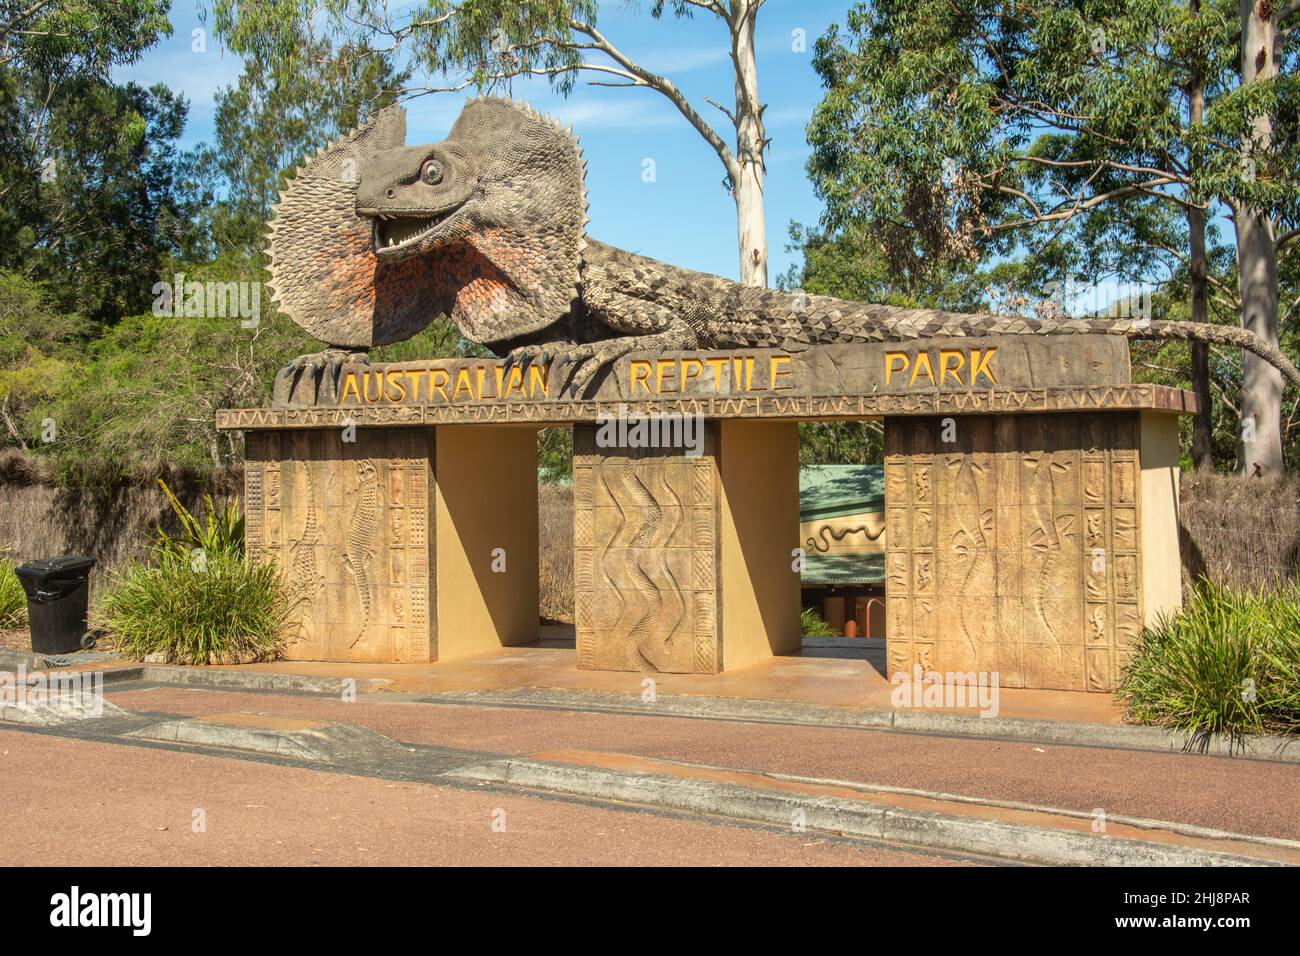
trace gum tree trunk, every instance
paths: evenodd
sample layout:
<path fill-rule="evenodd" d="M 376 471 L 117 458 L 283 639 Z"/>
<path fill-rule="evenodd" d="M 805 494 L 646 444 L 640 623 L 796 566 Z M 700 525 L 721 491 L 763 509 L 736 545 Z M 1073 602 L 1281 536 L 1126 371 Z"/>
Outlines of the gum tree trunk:
<path fill-rule="evenodd" d="M 737 169 L 732 177 L 737 219 L 741 283 L 764 288 L 768 283 L 768 253 L 766 239 L 764 197 L 765 184 L 764 145 L 765 134 L 758 95 L 758 76 L 754 44 L 755 27 L 758 4 L 750 0 L 732 0 L 730 14 L 735 85 L 736 111 L 734 118 L 737 149 L 736 155 Z"/>
<path fill-rule="evenodd" d="M 1193 340 L 1191 344 L 1191 385 L 1198 402 L 1198 411 L 1193 420 L 1191 452 L 1194 464 L 1198 469 L 1213 468 L 1212 430 L 1213 414 L 1209 367 L 1209 347 L 1207 343 Z M 1202 324 L 1208 321 L 1208 264 L 1205 242 L 1206 213 L 1204 209 L 1188 206 L 1187 211 L 1190 250 L 1190 320 Z M 1203 124 L 1204 98 L 1204 80 L 1198 68 L 1189 82 L 1189 123 L 1195 128 Z M 1189 0 L 1189 12 L 1194 16 L 1199 14 L 1200 0 Z"/>
<path fill-rule="evenodd" d="M 1278 286 L 1275 224 L 1265 212 L 1238 201 L 1234 209 L 1242 325 L 1272 344 L 1278 344 Z M 1270 364 L 1252 354 L 1244 352 L 1239 463 L 1247 476 L 1280 474 L 1283 469 L 1281 427 L 1283 380 L 1281 373 Z M 1272 18 L 1274 9 L 1269 0 L 1239 0 L 1241 31 L 1241 79 L 1243 86 L 1272 78 L 1276 73 L 1276 29 Z M 1250 169 L 1255 145 L 1263 151 L 1271 145 L 1272 124 L 1270 116 L 1262 115 L 1255 120 L 1252 133 L 1255 144 L 1243 144 L 1243 160 Z"/>

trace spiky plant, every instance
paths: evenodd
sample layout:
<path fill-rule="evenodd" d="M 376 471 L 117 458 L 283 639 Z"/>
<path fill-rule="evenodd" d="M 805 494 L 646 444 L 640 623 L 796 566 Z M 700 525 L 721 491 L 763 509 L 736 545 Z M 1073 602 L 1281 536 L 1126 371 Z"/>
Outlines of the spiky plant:
<path fill-rule="evenodd" d="M 1162 617 L 1155 627 L 1145 630 L 1116 695 L 1127 703 L 1130 719 L 1188 732 L 1205 744 L 1210 734 L 1223 733 L 1239 743 L 1246 734 L 1300 732 L 1300 592 L 1294 583 L 1256 591 L 1235 591 L 1205 580 L 1197 583 L 1192 598 L 1176 615 Z"/>

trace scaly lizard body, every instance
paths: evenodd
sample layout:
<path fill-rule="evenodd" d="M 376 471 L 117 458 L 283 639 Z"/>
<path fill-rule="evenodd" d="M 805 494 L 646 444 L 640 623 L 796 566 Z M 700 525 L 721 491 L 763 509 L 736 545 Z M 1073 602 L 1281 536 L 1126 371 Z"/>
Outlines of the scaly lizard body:
<path fill-rule="evenodd" d="M 818 343 L 898 341 L 936 337 L 1018 334 L 1117 334 L 1132 338 L 1197 340 L 1251 350 L 1300 385 L 1300 372 L 1276 347 L 1241 328 L 1195 323 L 1117 319 L 1043 319 L 901 308 L 753 287 L 659 262 L 586 238 L 585 162 L 573 134 L 522 104 L 489 96 L 467 103 L 446 141 L 408 148 L 403 110 L 392 108 L 307 161 L 282 194 L 271 225 L 270 254 L 273 292 L 282 310 L 332 349 L 294 362 L 277 380 L 277 396 L 300 390 L 303 376 L 317 400 L 334 396 L 342 365 L 370 347 L 406 339 L 445 313 L 468 339 L 524 365 L 537 361 L 565 366 L 565 385 L 576 394 L 585 391 L 600 370 L 629 351 L 767 347 L 798 351 Z"/>

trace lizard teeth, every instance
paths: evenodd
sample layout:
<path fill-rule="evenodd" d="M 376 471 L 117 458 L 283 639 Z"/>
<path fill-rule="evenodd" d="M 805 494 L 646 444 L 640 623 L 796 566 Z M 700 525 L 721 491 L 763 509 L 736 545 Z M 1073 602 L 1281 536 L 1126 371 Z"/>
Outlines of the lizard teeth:
<path fill-rule="evenodd" d="M 451 215 L 453 210 L 435 216 L 427 217 L 409 217 L 391 214 L 377 213 L 376 218 L 375 244 L 378 249 L 393 249 L 419 242 L 435 227 Z"/>

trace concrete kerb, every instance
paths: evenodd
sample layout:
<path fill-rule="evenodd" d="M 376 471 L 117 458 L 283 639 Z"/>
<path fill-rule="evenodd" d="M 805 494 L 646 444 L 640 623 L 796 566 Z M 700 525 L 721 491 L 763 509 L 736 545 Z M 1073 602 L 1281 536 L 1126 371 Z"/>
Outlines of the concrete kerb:
<path fill-rule="evenodd" d="M 362 727 L 345 723 L 313 721 L 280 721 L 261 725 L 254 720 L 240 720 L 246 715 L 226 715 L 204 718 L 184 718 L 153 724 L 131 732 L 127 736 L 167 743 L 186 744 L 254 752 L 310 762 L 347 765 L 370 765 L 398 755 L 405 756 L 409 749 L 386 736 Z"/>
<path fill-rule="evenodd" d="M 1165 844 L 965 816 L 813 796 L 808 797 L 721 782 L 545 762 L 526 758 L 504 758 L 449 772 L 449 777 L 665 808 L 786 827 L 799 815 L 804 828 L 926 848 L 985 856 L 1008 861 L 1046 865 L 1175 866 L 1243 866 L 1276 865 L 1273 861 L 1176 844 Z"/>
<path fill-rule="evenodd" d="M 359 694 L 376 692 L 389 684 L 388 680 L 367 678 L 359 679 L 325 677 L 257 671 L 235 671 L 219 668 L 188 667 L 177 665 L 147 664 L 142 667 L 141 679 L 150 682 L 244 690 L 307 693 L 340 697 L 344 692 L 353 691 Z"/>
<path fill-rule="evenodd" d="M 210 667 L 146 664 L 104 669 L 104 683 L 135 681 L 222 689 L 338 696 L 352 689 L 359 695 L 384 692 L 371 700 L 468 706 L 513 707 L 877 730 L 954 737 L 970 737 L 1168 753 L 1187 753 L 1300 763 L 1300 739 L 1262 735 L 1235 741 L 1223 734 L 1197 737 L 1153 727 L 1014 717 L 990 717 L 939 711 L 859 708 L 775 700 L 662 694 L 653 702 L 643 701 L 638 695 L 539 688 L 428 693 L 386 691 L 391 681 L 373 678 L 351 679 Z M 8 662 L 0 656 L 0 667 Z"/>
<path fill-rule="evenodd" d="M 789 828 L 796 817 L 807 830 L 1018 862 L 1058 865 L 1266 865 L 1277 860 L 1176 843 L 1092 834 L 1075 829 L 977 816 L 981 807 L 1081 818 L 1086 814 L 1006 801 L 993 801 L 900 788 L 768 773 L 774 787 L 632 769 L 569 764 L 563 761 L 467 753 L 459 762 L 427 779 L 545 791 L 554 795 L 638 804 L 652 809 L 701 814 L 737 821 Z M 306 762 L 346 772 L 367 771 L 390 777 L 397 764 L 422 763 L 421 749 L 354 724 L 240 713 L 167 719 L 109 733 L 136 740 L 230 750 Z M 1300 852 L 1300 842 L 1222 832 L 1189 825 L 1114 817 L 1111 821 L 1135 829 L 1158 830 L 1203 840 L 1255 845 L 1293 853 Z M 971 815 L 873 802 L 872 794 L 907 796 L 970 805 Z M 23 723 L 44 724 L 49 729 L 86 720 L 86 716 L 51 708 L 49 713 L 0 714 Z M 862 792 L 862 800 L 816 792 L 829 785 Z M 105 703 L 105 716 L 147 718 Z M 775 788 L 781 783 L 808 784 L 808 794 Z"/>
<path fill-rule="evenodd" d="M 507 691 L 461 691 L 425 696 L 422 700 L 451 704 L 532 707 L 645 715 L 880 730 L 955 737 L 977 737 L 1074 746 L 1085 746 L 1173 753 L 1186 752 L 1300 763 L 1300 741 L 1283 737 L 1257 735 L 1238 745 L 1222 734 L 1202 739 L 1151 727 L 1026 718 L 988 717 L 938 711 L 855 708 L 782 701 L 684 696 L 661 696 L 651 704 L 634 695 L 530 689 Z"/>

